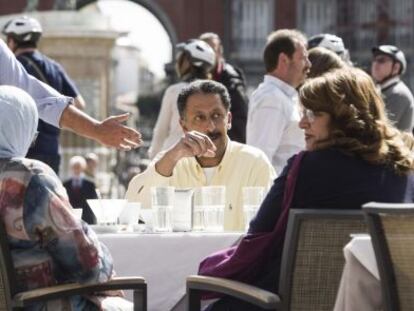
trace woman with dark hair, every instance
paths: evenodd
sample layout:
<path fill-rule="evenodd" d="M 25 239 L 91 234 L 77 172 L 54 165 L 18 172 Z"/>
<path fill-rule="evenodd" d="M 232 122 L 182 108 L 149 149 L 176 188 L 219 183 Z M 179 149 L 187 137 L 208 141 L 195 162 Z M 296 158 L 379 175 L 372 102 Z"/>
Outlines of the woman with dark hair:
<path fill-rule="evenodd" d="M 197 79 L 205 79 L 210 78 L 210 71 L 213 67 L 215 62 L 215 54 L 212 48 L 204 41 L 194 39 L 177 45 L 177 53 L 175 69 L 180 80 L 181 81 L 168 87 L 165 92 L 162 100 L 161 107 L 153 133 L 153 137 L 149 151 L 149 156 L 152 160 L 159 152 L 167 149 L 177 142 L 183 134 L 182 128 L 179 123 L 179 116 L 177 108 L 177 101 L 178 95 L 183 88 L 191 82 Z"/>
<path fill-rule="evenodd" d="M 414 170 L 414 158 L 407 145 L 409 138 L 403 136 L 398 130 L 391 126 L 384 111 L 384 104 L 371 78 L 363 71 L 353 68 L 347 68 L 334 71 L 317 78 L 307 80 L 299 91 L 303 112 L 299 125 L 305 131 L 306 151 L 301 161 L 292 202 L 289 208 L 312 209 L 360 209 L 363 204 L 372 201 L 396 203 L 413 202 Z M 280 216 L 287 174 L 292 164 L 294 156 L 289 161 L 281 175 L 277 178 L 255 217 L 250 224 L 249 233 L 271 232 Z M 278 281 L 283 244 L 273 248 L 273 252 L 254 283 L 259 287 L 276 292 Z M 211 306 L 209 310 L 262 310 L 236 299 L 223 298 Z"/>

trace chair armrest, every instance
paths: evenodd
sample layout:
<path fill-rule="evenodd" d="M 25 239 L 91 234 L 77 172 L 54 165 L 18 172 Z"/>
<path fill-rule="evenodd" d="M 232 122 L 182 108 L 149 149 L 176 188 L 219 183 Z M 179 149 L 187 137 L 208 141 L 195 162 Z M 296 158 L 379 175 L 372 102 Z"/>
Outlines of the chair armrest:
<path fill-rule="evenodd" d="M 17 307 L 21 307 L 35 302 L 49 300 L 76 295 L 81 295 L 110 290 L 143 290 L 146 295 L 146 283 L 144 278 L 140 277 L 116 277 L 107 282 L 101 283 L 82 284 L 76 283 L 64 284 L 22 292 L 17 294 L 13 297 L 14 305 Z"/>
<path fill-rule="evenodd" d="M 279 296 L 271 292 L 240 282 L 221 278 L 192 275 L 187 277 L 187 288 L 189 292 L 192 290 L 203 291 L 207 291 L 225 294 L 248 302 L 266 309 L 275 309 L 280 306 L 281 302 Z"/>

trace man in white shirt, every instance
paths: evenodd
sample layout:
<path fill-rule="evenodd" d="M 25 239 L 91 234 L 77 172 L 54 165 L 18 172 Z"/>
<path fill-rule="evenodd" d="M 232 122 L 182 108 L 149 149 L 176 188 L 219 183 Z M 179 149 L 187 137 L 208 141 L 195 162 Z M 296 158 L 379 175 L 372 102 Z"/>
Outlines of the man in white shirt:
<path fill-rule="evenodd" d="M 272 163 L 277 173 L 280 173 L 290 157 L 304 148 L 304 135 L 298 124 L 300 119 L 296 88 L 304 81 L 311 65 L 307 53 L 305 36 L 297 30 L 282 29 L 274 32 L 268 37 L 263 56 L 267 74 L 264 76 L 264 80 L 253 93 L 250 103 L 247 126 L 247 144 L 257 147 L 264 151 Z"/>
<path fill-rule="evenodd" d="M 197 80 L 184 88 L 180 93 L 177 104 L 180 117 L 179 121 L 184 133 L 183 137 L 168 150 L 157 155 L 146 171 L 134 177 L 128 187 L 126 198 L 130 201 L 140 201 L 145 209 L 150 207 L 150 188 L 154 186 L 174 186 L 178 188 L 190 188 L 211 185 L 226 185 L 226 204 L 224 214 L 224 230 L 244 230 L 242 202 L 242 188 L 246 186 L 261 186 L 268 188 L 271 184 L 275 176 L 272 165 L 263 152 L 256 148 L 232 141 L 228 138 L 227 133 L 231 125 L 230 100 L 227 90 L 222 84 L 209 80 Z"/>

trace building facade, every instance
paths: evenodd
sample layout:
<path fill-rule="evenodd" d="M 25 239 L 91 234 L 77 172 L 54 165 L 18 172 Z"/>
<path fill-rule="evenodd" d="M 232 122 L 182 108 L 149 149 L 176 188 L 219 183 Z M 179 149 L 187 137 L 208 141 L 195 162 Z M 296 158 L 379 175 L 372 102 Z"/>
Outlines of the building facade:
<path fill-rule="evenodd" d="M 399 46 L 406 54 L 409 65 L 405 79 L 414 90 L 413 58 L 414 52 L 414 0 L 258 0 L 130 0 L 148 9 L 158 18 L 168 32 L 172 45 L 196 37 L 202 32 L 211 31 L 216 32 L 222 39 L 227 59 L 245 70 L 249 86 L 253 88 L 261 81 L 264 70 L 262 62 L 262 51 L 267 35 L 273 30 L 281 28 L 298 28 L 309 36 L 323 32 L 334 33 L 342 37 L 350 51 L 352 60 L 359 66 L 368 69 L 371 55 L 370 51 L 373 46 L 387 43 Z M 0 15 L 15 13 L 30 9 L 43 10 L 61 9 L 77 10 L 97 0 L 73 0 L 69 1 L 49 0 L 31 0 L 9 1 L 2 0 L 0 4 Z"/>

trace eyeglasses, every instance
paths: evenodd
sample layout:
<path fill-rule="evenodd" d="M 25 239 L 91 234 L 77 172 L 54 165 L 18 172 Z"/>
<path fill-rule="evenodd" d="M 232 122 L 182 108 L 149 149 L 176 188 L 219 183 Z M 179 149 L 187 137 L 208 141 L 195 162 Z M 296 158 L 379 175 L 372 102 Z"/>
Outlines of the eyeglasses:
<path fill-rule="evenodd" d="M 309 123 L 313 123 L 315 120 L 315 112 L 309 109 L 303 108 L 300 111 L 300 115 L 301 119 L 304 118 L 306 118 Z"/>

